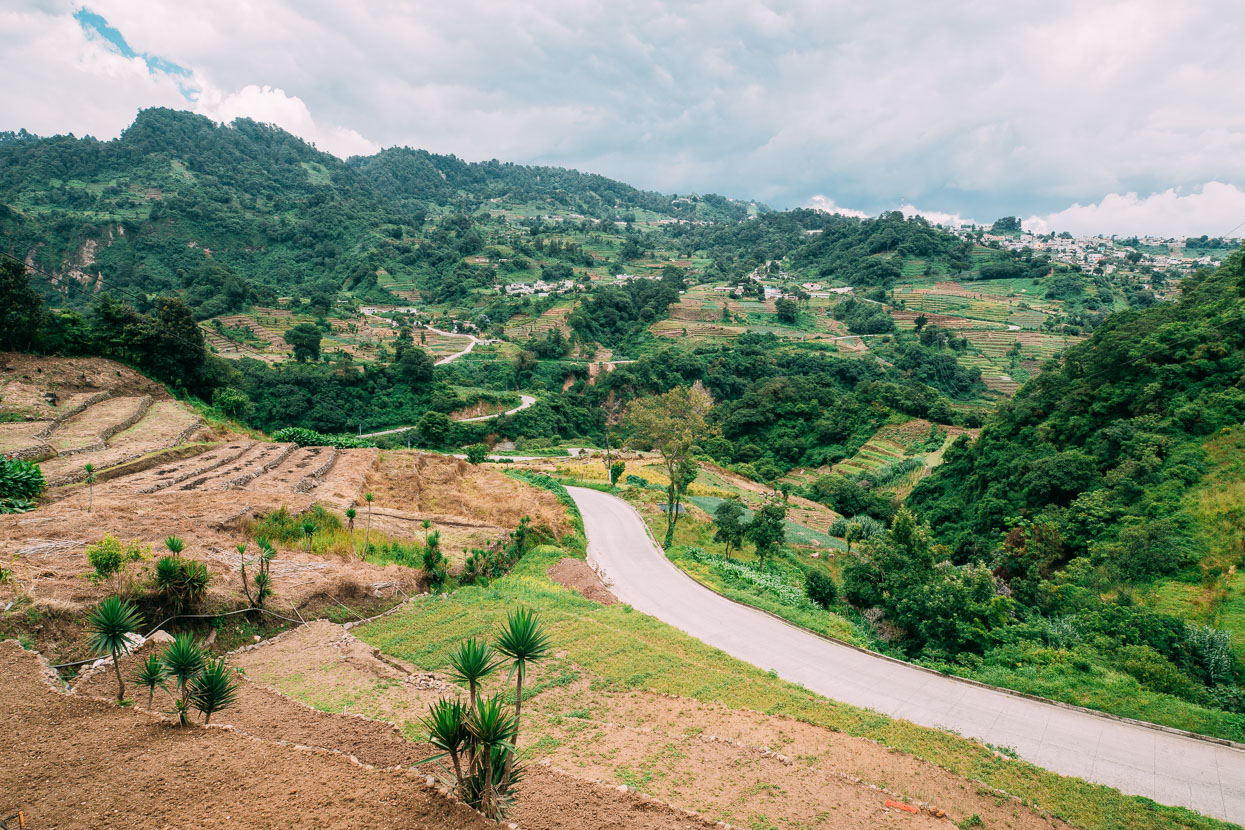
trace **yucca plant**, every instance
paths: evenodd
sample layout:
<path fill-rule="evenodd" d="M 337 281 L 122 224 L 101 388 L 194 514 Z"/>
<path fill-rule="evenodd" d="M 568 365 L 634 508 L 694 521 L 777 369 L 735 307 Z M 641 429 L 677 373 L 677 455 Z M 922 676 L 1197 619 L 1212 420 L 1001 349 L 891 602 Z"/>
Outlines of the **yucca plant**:
<path fill-rule="evenodd" d="M 471 760 L 470 745 L 473 739 L 466 727 L 467 709 L 460 701 L 443 698 L 431 705 L 429 715 L 420 720 L 428 734 L 430 743 L 446 752 L 454 769 L 456 786 L 461 788 L 464 778 L 462 760 L 465 751 L 469 765 Z"/>
<path fill-rule="evenodd" d="M 157 591 L 164 597 L 166 606 L 173 614 L 179 614 L 196 604 L 206 590 L 211 577 L 204 563 L 175 554 L 163 557 L 157 561 L 155 573 L 155 583 Z"/>
<path fill-rule="evenodd" d="M 301 525 L 305 540 L 307 553 L 311 554 L 312 541 L 316 528 L 315 522 L 309 519 L 305 519 Z"/>
<path fill-rule="evenodd" d="M 347 519 L 348 527 L 348 532 L 352 553 L 352 558 L 357 559 L 358 557 L 353 536 L 355 520 L 357 516 L 357 511 L 352 506 L 345 511 L 345 515 Z"/>
<path fill-rule="evenodd" d="M 188 725 L 188 705 L 191 683 L 203 668 L 205 656 L 202 649 L 189 632 L 182 632 L 166 648 L 162 656 L 162 660 L 170 677 L 175 679 L 177 694 L 175 698 L 175 709 L 181 725 Z"/>
<path fill-rule="evenodd" d="M 165 682 L 169 675 L 168 671 L 163 662 L 158 655 L 153 653 L 147 655 L 138 666 L 133 679 L 136 684 L 147 687 L 149 691 L 148 709 L 152 709 L 155 687 L 165 688 Z"/>
<path fill-rule="evenodd" d="M 236 548 L 240 555 L 240 571 L 244 591 L 252 608 L 262 608 L 266 598 L 272 594 L 269 570 L 269 566 L 275 555 L 275 550 L 267 538 L 261 537 L 256 540 L 260 550 L 259 556 L 252 560 L 246 560 L 245 555 L 248 546 L 244 543 L 240 543 Z M 251 564 L 258 564 L 258 570 L 254 577 L 255 593 L 251 593 L 248 580 L 247 566 Z"/>
<path fill-rule="evenodd" d="M 87 512 L 90 513 L 93 505 L 93 485 L 97 479 L 94 466 L 91 462 L 84 465 L 85 477 L 84 481 L 88 486 L 88 503 Z"/>
<path fill-rule="evenodd" d="M 363 548 L 363 554 L 365 558 L 369 552 L 370 526 L 371 512 L 372 504 L 374 500 L 374 493 L 368 492 L 363 496 L 367 505 L 367 512 L 365 530 L 365 542 Z"/>
<path fill-rule="evenodd" d="M 193 707 L 204 715 L 204 725 L 208 725 L 213 713 L 232 706 L 237 701 L 239 682 L 233 678 L 233 670 L 227 667 L 223 658 L 205 662 L 201 671 L 191 680 L 188 697 L 189 701 Z"/>
<path fill-rule="evenodd" d="M 175 556 L 180 556 L 185 546 L 184 541 L 175 535 L 170 535 L 164 539 L 164 546 Z"/>
<path fill-rule="evenodd" d="M 495 672 L 501 664 L 495 651 L 489 644 L 473 638 L 460 643 L 450 654 L 449 659 L 450 675 L 453 680 L 468 687 L 470 707 L 474 709 L 477 703 L 479 686 L 481 681 Z"/>
<path fill-rule="evenodd" d="M 468 711 L 465 723 L 466 729 L 476 744 L 478 761 L 473 772 L 463 783 L 468 802 L 479 809 L 487 816 L 495 820 L 501 819 L 509 802 L 509 772 L 514 758 L 517 718 L 508 711 L 500 694 L 478 700 L 476 706 Z"/>
<path fill-rule="evenodd" d="M 88 645 L 96 655 L 111 655 L 118 685 L 118 701 L 123 701 L 125 688 L 119 665 L 119 657 L 121 653 L 129 653 L 129 644 L 128 635 L 136 631 L 142 624 L 142 618 L 136 607 L 129 601 L 113 596 L 105 599 L 87 616 L 87 623 L 91 633 L 88 639 Z"/>
<path fill-rule="evenodd" d="M 537 613 L 529 609 L 520 608 L 509 614 L 506 624 L 498 634 L 495 648 L 513 661 L 512 673 L 516 681 L 516 689 L 514 723 L 515 739 L 517 744 L 521 715 L 523 686 L 528 663 L 538 662 L 548 656 L 550 649 L 549 637 L 544 631 Z M 504 779 L 509 785 L 514 761 L 514 752 L 507 756 Z"/>

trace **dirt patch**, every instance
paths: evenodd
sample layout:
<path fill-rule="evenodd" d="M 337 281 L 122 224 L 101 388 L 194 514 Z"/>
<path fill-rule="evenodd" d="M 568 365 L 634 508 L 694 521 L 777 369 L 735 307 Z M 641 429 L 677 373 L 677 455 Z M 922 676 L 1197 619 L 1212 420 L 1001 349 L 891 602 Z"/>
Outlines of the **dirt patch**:
<path fill-rule="evenodd" d="M 525 729 L 520 743 L 532 758 L 513 819 L 523 827 L 594 827 L 670 827 L 665 806 L 615 789 L 624 784 L 667 804 L 739 826 L 832 828 L 951 827 L 928 812 L 940 810 L 957 823 L 978 814 L 986 826 L 1052 830 L 1065 825 L 975 782 L 883 746 L 794 720 L 647 692 L 610 689 L 579 668 L 545 663 L 534 667 L 528 687 L 545 689 L 525 701 Z M 308 625 L 232 659 L 254 679 L 327 711 L 363 714 L 401 726 L 408 736 L 418 734 L 417 719 L 437 697 L 460 692 L 440 674 L 414 670 L 403 678 L 404 668 L 329 623 Z M 579 679 L 545 686 L 544 679 L 571 669 Z M 924 811 L 916 816 L 886 805 L 891 800 L 918 806 Z M 488 683 L 489 692 L 507 685 L 504 673 Z M 379 746 L 389 740 L 375 733 Z"/>
<path fill-rule="evenodd" d="M 250 680 L 242 684 L 237 707 L 217 713 L 212 723 L 229 727 L 234 733 L 267 742 L 299 745 L 357 759 L 363 764 L 384 769 L 405 768 L 438 753 L 423 741 L 409 740 L 391 723 L 352 714 L 341 714 L 319 710 Z M 515 805 L 508 819 L 533 830 L 568 830 L 591 827 L 612 828 L 647 827 L 665 829 L 711 826 L 709 822 L 687 816 L 677 810 L 638 795 L 570 776 L 535 763 L 525 769 Z M 255 656 L 270 653 L 289 655 L 306 647 L 313 662 L 334 653 L 355 672 L 417 691 L 430 691 L 429 701 L 455 690 L 437 680 L 429 689 L 430 675 L 409 675 L 378 657 L 373 650 L 337 627 L 326 623 L 314 623 L 282 636 L 280 640 L 233 656 L 233 664 L 248 670 L 257 666 Z M 111 667 L 83 678 L 75 687 L 75 697 L 112 695 L 115 688 Z M 172 701 L 165 692 L 157 692 L 155 709 L 167 708 Z M 129 674 L 138 657 L 123 657 L 123 674 Z M 421 776 L 437 770 L 433 766 L 420 768 Z M 220 809 L 233 812 L 230 802 L 221 802 Z M 144 705 L 145 692 L 131 695 Z M 430 824 L 435 827 L 459 825 Z"/>
<path fill-rule="evenodd" d="M 530 516 L 534 526 L 546 528 L 558 537 L 570 530 L 565 511 L 552 494 L 517 481 L 495 470 L 450 457 L 409 451 L 385 451 L 365 480 L 366 491 L 374 493 L 373 527 L 389 535 L 422 537 L 421 522 L 427 518 L 442 533 L 442 548 L 449 552 L 489 544 L 517 526 L 522 517 Z"/>
<path fill-rule="evenodd" d="M 422 777 L 411 772 L 362 767 L 345 755 L 299 748 L 221 728 L 178 729 L 145 712 L 55 690 L 45 680 L 39 658 L 8 640 L 0 644 L 0 669 L 6 681 L 0 685 L 0 726 L 7 738 L 0 745 L 0 809 L 5 815 L 22 809 L 29 827 L 113 827 L 166 828 L 172 825 L 203 828 L 280 827 L 313 823 L 323 828 L 496 828 L 465 807 L 448 802 L 422 786 Z"/>
<path fill-rule="evenodd" d="M 548 569 L 548 576 L 555 582 L 577 591 L 586 598 L 605 605 L 617 604 L 617 599 L 602 582 L 599 575 L 582 559 L 564 558 Z"/>
<path fill-rule="evenodd" d="M 117 391 L 132 395 L 149 395 L 158 400 L 167 400 L 171 397 L 163 387 L 122 364 L 101 358 L 57 358 L 7 352 L 0 354 L 0 393 L 3 397 L 2 411 L 19 414 L 31 420 L 52 419 L 62 414 L 72 406 L 96 393 Z"/>

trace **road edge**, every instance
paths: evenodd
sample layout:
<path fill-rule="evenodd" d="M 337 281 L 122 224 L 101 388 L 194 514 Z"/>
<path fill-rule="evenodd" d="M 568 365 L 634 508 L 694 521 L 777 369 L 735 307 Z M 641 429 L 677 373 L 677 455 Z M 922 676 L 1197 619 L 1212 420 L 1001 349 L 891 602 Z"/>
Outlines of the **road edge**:
<path fill-rule="evenodd" d="M 889 656 L 807 628 L 792 622 L 774 613 L 729 597 L 702 583 L 670 560 L 663 546 L 658 543 L 643 517 L 630 502 L 608 493 L 602 493 L 626 505 L 637 517 L 653 545 L 674 568 L 701 587 L 734 604 L 768 616 L 794 629 L 865 654 L 927 673 L 969 685 L 1019 698 L 1091 715 L 1108 720 L 1137 726 L 1202 742 L 1214 744 L 1245 753 L 1245 743 L 1206 735 L 1164 725 L 1118 715 L 997 686 L 947 673 Z M 892 716 L 878 712 L 887 717 Z"/>

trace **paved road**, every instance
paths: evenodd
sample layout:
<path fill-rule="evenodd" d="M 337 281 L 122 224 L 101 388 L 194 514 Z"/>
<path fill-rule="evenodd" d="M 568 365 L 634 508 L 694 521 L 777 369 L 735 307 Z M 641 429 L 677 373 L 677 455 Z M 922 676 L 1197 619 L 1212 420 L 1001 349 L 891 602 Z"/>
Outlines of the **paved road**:
<path fill-rule="evenodd" d="M 519 406 L 503 412 L 463 419 L 459 421 L 464 423 L 485 421 L 507 415 L 511 415 L 528 408 L 535 404 L 537 399 L 530 395 L 520 394 L 521 402 Z M 400 432 L 417 428 L 413 426 L 402 426 L 394 428 L 362 434 L 358 437 L 372 437 Z"/>
<path fill-rule="evenodd" d="M 733 603 L 704 588 L 670 563 L 651 541 L 638 514 L 624 501 L 592 489 L 568 488 L 584 516 L 590 561 L 603 572 L 617 598 L 734 656 L 826 696 L 928 726 L 945 728 L 995 745 L 1013 747 L 1022 758 L 1059 773 L 1082 778 L 1238 823 L 1245 821 L 1245 751 L 1022 698 L 968 684 L 818 638 L 753 609 Z"/>

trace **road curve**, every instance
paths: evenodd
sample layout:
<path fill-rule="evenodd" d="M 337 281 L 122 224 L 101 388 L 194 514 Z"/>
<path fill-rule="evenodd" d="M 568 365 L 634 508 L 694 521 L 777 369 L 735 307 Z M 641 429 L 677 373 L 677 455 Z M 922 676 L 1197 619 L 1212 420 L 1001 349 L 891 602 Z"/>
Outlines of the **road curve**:
<path fill-rule="evenodd" d="M 521 401 L 520 405 L 503 412 L 463 419 L 458 422 L 462 423 L 479 422 L 493 419 L 507 415 L 511 415 L 528 408 L 535 404 L 537 399 L 531 395 L 520 394 Z M 409 425 L 361 434 L 357 437 L 367 438 L 396 433 L 417 428 L 413 425 Z"/>
<path fill-rule="evenodd" d="M 476 345 L 484 342 L 470 334 L 455 332 L 447 332 L 427 325 L 426 330 L 449 337 L 465 337 L 469 338 L 469 342 L 463 350 L 436 360 L 434 364 L 438 366 L 447 364 L 471 352 Z"/>
<path fill-rule="evenodd" d="M 734 603 L 705 588 L 670 563 L 652 541 L 640 516 L 623 500 L 591 489 L 568 487 L 584 518 L 590 562 L 602 572 L 615 596 L 626 603 L 736 657 L 828 697 L 928 726 L 942 728 L 998 746 L 1013 747 L 1022 758 L 1058 773 L 1071 775 L 1238 823 L 1245 821 L 1245 751 L 976 686 L 820 638 L 756 610 Z"/>

